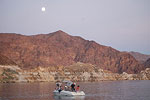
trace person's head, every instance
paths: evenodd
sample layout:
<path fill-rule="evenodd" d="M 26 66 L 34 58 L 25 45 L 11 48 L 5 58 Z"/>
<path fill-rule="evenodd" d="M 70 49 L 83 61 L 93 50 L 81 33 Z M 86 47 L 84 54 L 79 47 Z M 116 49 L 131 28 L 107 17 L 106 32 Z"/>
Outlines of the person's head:
<path fill-rule="evenodd" d="M 79 85 L 76 87 L 81 87 Z"/>

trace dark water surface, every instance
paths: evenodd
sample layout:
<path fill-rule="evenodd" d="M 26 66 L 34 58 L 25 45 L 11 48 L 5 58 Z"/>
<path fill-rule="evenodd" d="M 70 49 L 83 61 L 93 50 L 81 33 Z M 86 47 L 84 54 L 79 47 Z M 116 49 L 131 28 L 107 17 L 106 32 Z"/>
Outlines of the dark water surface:
<path fill-rule="evenodd" d="M 0 86 L 0 100 L 150 100 L 150 81 L 145 81 L 141 80 L 143 81 L 113 81 L 95 82 L 92 83 L 90 82 L 85 83 L 85 82 L 78 83 L 76 84 L 80 84 L 81 89 L 87 94 L 84 96 L 68 97 L 64 96 L 60 97 L 54 97 L 52 93 L 55 87 L 55 83 L 1 83 Z"/>

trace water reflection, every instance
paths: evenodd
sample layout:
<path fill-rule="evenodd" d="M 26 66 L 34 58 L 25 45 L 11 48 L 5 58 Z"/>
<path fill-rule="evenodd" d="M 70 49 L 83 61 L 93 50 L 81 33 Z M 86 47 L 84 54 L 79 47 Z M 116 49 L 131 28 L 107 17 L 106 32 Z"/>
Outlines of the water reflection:
<path fill-rule="evenodd" d="M 54 96 L 54 99 L 57 100 L 85 100 L 85 96 Z"/>

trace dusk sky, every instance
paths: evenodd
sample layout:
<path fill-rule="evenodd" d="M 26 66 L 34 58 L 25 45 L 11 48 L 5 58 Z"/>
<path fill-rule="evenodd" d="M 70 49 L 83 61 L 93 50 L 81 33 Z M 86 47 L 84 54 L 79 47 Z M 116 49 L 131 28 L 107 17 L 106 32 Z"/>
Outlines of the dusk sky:
<path fill-rule="evenodd" d="M 118 50 L 123 51 L 134 51 L 146 54 L 150 54 L 150 0 L 0 0 L 0 33 L 17 33 L 26 35 L 45 34 L 61 30 L 71 35 L 76 36 L 80 36 L 88 40 L 93 40 L 103 45 L 110 46 Z"/>

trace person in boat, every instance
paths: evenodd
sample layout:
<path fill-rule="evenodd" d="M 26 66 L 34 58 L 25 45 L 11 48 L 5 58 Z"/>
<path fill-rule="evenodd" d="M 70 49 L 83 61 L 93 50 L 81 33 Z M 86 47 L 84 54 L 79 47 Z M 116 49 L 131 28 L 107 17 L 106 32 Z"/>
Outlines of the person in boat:
<path fill-rule="evenodd" d="M 71 90 L 74 91 L 75 91 L 75 84 L 74 82 L 71 86 Z"/>
<path fill-rule="evenodd" d="M 62 87 L 60 82 L 57 82 L 56 85 L 56 90 L 58 90 L 59 94 L 62 90 Z"/>
<path fill-rule="evenodd" d="M 59 94 L 62 90 L 62 87 L 60 86 L 58 90 Z"/>
<path fill-rule="evenodd" d="M 61 86 L 60 83 L 56 83 L 56 89 L 57 91 L 60 87 Z"/>
<path fill-rule="evenodd" d="M 80 91 L 80 86 L 78 85 L 76 89 L 77 92 Z"/>
<path fill-rule="evenodd" d="M 61 89 L 62 90 L 61 84 L 62 83 L 58 82 L 56 84 L 56 90 L 60 90 Z"/>
<path fill-rule="evenodd" d="M 65 85 L 64 89 L 66 90 L 64 91 L 70 91 L 69 87 Z"/>

